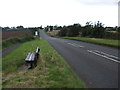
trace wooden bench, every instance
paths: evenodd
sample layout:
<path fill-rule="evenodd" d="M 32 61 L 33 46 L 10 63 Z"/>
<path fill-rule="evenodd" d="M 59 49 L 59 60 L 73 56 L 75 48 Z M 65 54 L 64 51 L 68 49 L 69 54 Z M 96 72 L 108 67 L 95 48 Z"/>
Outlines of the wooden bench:
<path fill-rule="evenodd" d="M 37 66 L 37 61 L 39 57 L 40 48 L 37 47 L 36 52 L 37 53 L 29 52 L 25 60 L 26 64 L 26 65 L 30 66 L 27 68 L 30 69 Z"/>

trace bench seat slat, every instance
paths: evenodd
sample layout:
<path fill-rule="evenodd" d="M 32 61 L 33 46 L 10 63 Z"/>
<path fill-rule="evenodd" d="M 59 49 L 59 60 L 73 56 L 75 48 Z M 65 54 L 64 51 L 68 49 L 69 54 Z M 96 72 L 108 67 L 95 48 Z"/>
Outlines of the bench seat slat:
<path fill-rule="evenodd" d="M 31 54 L 31 52 L 29 53 L 28 54 L 25 60 L 28 60 Z"/>

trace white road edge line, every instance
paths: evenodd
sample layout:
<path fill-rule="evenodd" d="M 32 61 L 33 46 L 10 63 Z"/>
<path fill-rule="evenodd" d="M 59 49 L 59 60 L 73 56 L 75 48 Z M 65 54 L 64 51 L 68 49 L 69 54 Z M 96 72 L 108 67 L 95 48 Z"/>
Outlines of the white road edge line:
<path fill-rule="evenodd" d="M 109 54 L 102 52 L 101 52 L 97 50 L 93 50 L 95 51 L 102 54 L 106 55 L 110 57 L 117 58 L 115 59 L 120 59 L 120 58 Z"/>
<path fill-rule="evenodd" d="M 116 60 L 103 55 L 101 55 L 97 53 L 90 50 L 86 50 L 89 52 L 97 55 L 108 59 L 115 62 L 120 63 L 120 61 L 118 61 Z"/>

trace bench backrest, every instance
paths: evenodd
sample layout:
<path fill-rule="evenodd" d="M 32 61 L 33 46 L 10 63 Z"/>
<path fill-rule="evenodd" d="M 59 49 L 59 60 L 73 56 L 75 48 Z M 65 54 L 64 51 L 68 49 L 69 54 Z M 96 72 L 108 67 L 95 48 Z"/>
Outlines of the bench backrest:
<path fill-rule="evenodd" d="M 41 48 L 37 47 L 36 52 L 37 53 L 39 53 L 40 49 Z"/>
<path fill-rule="evenodd" d="M 31 52 L 29 53 L 28 54 L 25 60 L 26 61 L 34 61 L 35 57 L 35 54 Z"/>

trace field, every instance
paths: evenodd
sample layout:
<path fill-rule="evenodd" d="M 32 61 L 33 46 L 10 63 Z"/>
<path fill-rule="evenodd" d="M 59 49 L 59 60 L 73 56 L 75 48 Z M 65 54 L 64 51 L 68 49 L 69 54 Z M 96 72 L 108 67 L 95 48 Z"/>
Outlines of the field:
<path fill-rule="evenodd" d="M 33 31 L 27 30 L 18 30 L 14 31 L 2 31 L 2 40 L 7 40 L 5 39 L 16 37 L 27 34 L 28 35 L 34 34 L 31 32 Z"/>
<path fill-rule="evenodd" d="M 32 31 L 28 30 L 23 30 L 25 31 L 21 30 L 19 31 L 2 31 L 2 49 L 8 48 L 9 46 L 19 43 L 21 43 L 32 40 L 34 39 L 33 35 L 34 35 Z"/>
<path fill-rule="evenodd" d="M 51 36 L 56 36 L 59 32 L 61 30 L 54 30 L 46 33 L 49 34 Z"/>
<path fill-rule="evenodd" d="M 35 37 L 28 35 L 30 36 L 22 35 L 21 36 L 15 37 L 10 38 L 2 41 L 2 49 L 5 49 L 9 47 L 18 43 L 21 43 L 29 41 L 34 39 Z"/>
<path fill-rule="evenodd" d="M 72 70 L 62 57 L 52 48 L 46 40 L 33 40 L 35 41 L 31 41 L 22 45 L 5 57 L 3 59 L 3 88 L 82 88 L 86 87 L 85 85 Z M 28 52 L 33 51 L 35 51 L 36 47 L 40 47 L 41 51 L 40 52 L 40 58 L 39 58 L 37 67 L 33 69 L 29 70 L 24 69 L 25 62 L 24 60 Z"/>

